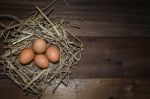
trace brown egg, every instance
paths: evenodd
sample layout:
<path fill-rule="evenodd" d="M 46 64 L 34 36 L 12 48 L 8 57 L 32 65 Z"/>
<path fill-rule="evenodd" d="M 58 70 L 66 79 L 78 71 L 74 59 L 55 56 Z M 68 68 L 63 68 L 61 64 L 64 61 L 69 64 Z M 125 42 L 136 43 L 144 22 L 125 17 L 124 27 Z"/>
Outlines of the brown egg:
<path fill-rule="evenodd" d="M 43 39 L 36 39 L 33 44 L 33 49 L 36 53 L 41 54 L 45 52 L 47 47 L 46 41 Z"/>
<path fill-rule="evenodd" d="M 34 61 L 37 67 L 42 68 L 40 69 L 44 69 L 48 68 L 49 64 L 49 62 L 46 56 L 42 54 L 38 54 L 40 55 L 36 55 L 34 59 Z"/>
<path fill-rule="evenodd" d="M 35 54 L 33 50 L 34 49 L 28 48 L 26 48 L 22 50 L 19 57 L 19 60 L 22 65 L 25 65 L 31 63 L 34 58 Z"/>
<path fill-rule="evenodd" d="M 59 61 L 60 57 L 60 52 L 58 48 L 56 46 L 52 45 L 51 46 L 47 48 L 46 53 L 46 55 L 48 59 L 50 62 L 54 62 L 54 63 Z"/>

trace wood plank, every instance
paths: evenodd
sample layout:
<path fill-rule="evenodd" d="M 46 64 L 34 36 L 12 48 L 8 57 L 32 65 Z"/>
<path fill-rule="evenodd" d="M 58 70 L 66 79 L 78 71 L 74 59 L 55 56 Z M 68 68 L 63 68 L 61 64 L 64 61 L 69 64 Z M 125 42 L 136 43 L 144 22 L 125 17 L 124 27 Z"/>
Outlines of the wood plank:
<path fill-rule="evenodd" d="M 150 32 L 149 28 L 150 26 L 148 25 L 131 24 L 126 24 L 120 23 L 120 24 L 118 23 L 114 24 L 114 22 L 95 22 L 87 21 L 89 22 L 85 22 L 78 24 L 72 25 L 80 27 L 82 29 L 79 29 L 67 27 L 68 30 L 75 35 L 80 36 L 90 36 L 107 37 L 150 37 L 149 31 Z"/>
<path fill-rule="evenodd" d="M 143 16 L 149 15 L 149 6 L 147 6 L 144 4 L 144 6 L 141 5 L 143 5 L 140 1 L 140 3 L 137 3 L 137 1 L 133 1 L 131 2 L 127 5 L 124 3 L 119 5 L 118 6 L 119 2 L 115 2 L 115 4 L 112 2 L 103 1 L 105 2 L 103 3 L 99 0 L 100 1 L 94 0 L 92 0 L 92 4 L 91 2 L 90 4 L 91 0 L 86 0 L 83 2 L 79 0 L 73 0 L 73 2 L 69 0 L 69 2 L 70 6 L 66 6 L 62 1 L 55 4 L 54 7 L 56 8 L 56 12 L 58 11 L 60 13 L 71 13 L 83 14 L 92 16 L 96 14 L 96 15 L 100 15 L 104 14 L 109 15 L 109 14 L 118 15 L 116 14 L 121 15 L 139 17 L 139 15 L 145 17 Z M 37 1 L 31 0 L 26 0 L 24 1 L 20 0 L 8 1 L 10 0 L 6 0 L 4 1 L 0 1 L 0 6 L 1 4 L 0 10 L 2 10 L 2 12 L 16 12 L 16 15 L 18 12 L 18 15 L 23 16 L 19 13 L 25 14 L 27 13 L 23 13 L 26 11 L 33 10 L 35 5 L 37 4 L 38 6 L 43 7 L 47 5 L 50 1 L 48 0 Z M 148 5 L 149 5 L 149 3 L 145 1 L 143 2 L 147 4 Z M 18 10 L 18 6 L 20 7 Z M 93 15 L 90 15 L 91 14 Z"/>
<path fill-rule="evenodd" d="M 81 39 L 86 45 L 85 44 L 85 49 L 83 52 L 83 56 L 80 62 L 77 66 L 78 69 L 74 71 L 74 72 L 72 75 L 73 78 L 89 78 L 98 77 L 96 78 L 103 77 L 149 77 L 150 73 L 149 70 L 150 70 L 149 66 L 150 62 L 150 45 L 149 47 L 150 39 L 148 38 L 109 38 L 91 37 L 85 38 L 87 37 L 81 37 Z"/>
<path fill-rule="evenodd" d="M 110 77 L 150 77 L 150 67 L 149 69 L 150 63 L 150 48 L 149 43 L 150 45 L 150 39 L 148 38 L 110 38 L 92 37 L 78 37 L 84 42 L 85 46 L 85 50 L 83 52 L 82 58 L 78 65 L 76 66 L 77 70 L 73 70 L 72 77 L 73 78 L 91 78 Z"/>
<path fill-rule="evenodd" d="M 68 20 L 66 21 L 70 20 L 74 20 L 74 21 L 72 21 L 70 25 L 79 27 L 81 29 L 73 28 L 75 27 L 65 26 L 65 30 L 66 29 L 71 33 L 77 36 L 86 36 L 93 37 L 91 36 L 96 37 L 94 36 L 103 37 L 150 37 L 150 25 L 146 25 L 132 24 L 126 24 L 118 23 L 114 24 L 113 22 L 97 22 L 89 21 L 81 23 L 77 22 L 76 22 L 74 18 L 68 18 L 64 17 L 63 19 Z M 1 21 L 0 19 L 0 22 L 7 24 L 11 23 L 9 22 L 11 21 Z"/>
<path fill-rule="evenodd" d="M 123 3 L 117 0 L 118 1 L 114 1 L 108 2 L 103 0 L 97 1 L 99 0 L 92 0 L 94 1 L 88 0 L 81 0 L 83 1 L 75 0 L 68 1 L 70 5 L 71 6 L 66 6 L 63 1 L 58 2 L 55 6 L 56 10 L 54 12 L 50 17 L 61 17 L 66 20 L 69 21 L 73 25 L 78 26 L 82 29 L 77 29 L 69 28 L 69 30 L 73 33 L 78 36 L 89 36 L 110 37 L 150 37 L 149 31 L 150 32 L 149 26 L 150 28 L 150 19 L 149 21 L 150 13 L 150 9 L 149 11 L 150 6 L 146 6 L 150 4 L 145 1 L 139 1 L 141 0 L 135 1 L 129 1 L 123 2 Z M 32 0 L 30 1 L 28 0 L 24 1 L 18 0 L 12 1 L 8 0 L 2 1 L 4 0 L 0 1 L 0 10 L 1 14 L 11 14 L 15 15 L 19 17 L 24 17 L 28 12 L 33 11 L 34 7 L 34 5 L 38 5 L 42 7 L 46 6 L 50 1 L 46 0 L 42 1 L 36 1 Z M 81 24 L 79 20 L 76 20 L 76 17 L 80 17 L 84 19 L 86 21 L 82 23 Z"/>
<path fill-rule="evenodd" d="M 24 92 L 23 94 L 22 88 L 21 90 L 17 85 L 14 85 L 12 81 L 7 79 L 3 80 L 4 79 L 0 79 L 0 95 L 1 99 L 28 99 L 26 98 L 31 99 L 38 99 L 32 95 L 26 96 Z"/>
<path fill-rule="evenodd" d="M 149 91 L 150 85 L 150 80 L 148 77 L 147 79 L 141 78 L 99 78 L 95 79 L 71 79 L 68 87 L 61 85 L 60 86 L 54 95 L 51 92 L 52 88 L 50 87 L 48 87 L 42 96 L 41 99 L 51 99 L 49 98 L 56 99 L 83 99 L 84 96 L 84 99 L 125 99 L 149 99 L 150 97 L 150 89 Z M 25 96 L 21 89 L 20 90 L 17 86 L 13 86 L 10 81 L 6 79 L 4 80 L 1 79 L 0 82 L 0 97 L 3 99 L 13 99 L 11 98 L 20 99 L 36 99 L 36 97 L 31 95 L 27 96 Z"/>

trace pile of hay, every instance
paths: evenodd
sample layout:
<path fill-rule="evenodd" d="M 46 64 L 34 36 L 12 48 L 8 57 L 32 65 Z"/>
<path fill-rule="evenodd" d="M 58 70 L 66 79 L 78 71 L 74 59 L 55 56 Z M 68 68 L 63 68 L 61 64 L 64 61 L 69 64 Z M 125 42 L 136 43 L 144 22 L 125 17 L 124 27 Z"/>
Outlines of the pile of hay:
<path fill-rule="evenodd" d="M 56 92 L 55 91 L 61 83 L 67 86 L 71 72 L 71 68 L 78 63 L 78 62 L 81 58 L 81 52 L 83 49 L 83 45 L 81 41 L 75 36 L 70 33 L 66 30 L 65 30 L 63 26 L 65 25 L 63 21 L 62 21 L 55 23 L 46 16 L 42 11 L 42 10 L 37 7 L 36 8 L 37 12 L 34 14 L 23 20 L 18 20 L 14 22 L 12 22 L 10 26 L 5 27 L 1 32 L 1 38 L 3 38 L 7 48 L 4 53 L 5 54 L 1 55 L 0 60 L 4 67 L 4 71 L 7 76 L 11 79 L 26 92 L 29 93 L 37 94 L 38 95 L 42 93 L 47 86 L 49 86 L 53 87 L 53 92 Z M 20 54 L 21 49 L 27 48 L 32 46 L 33 41 L 38 38 L 42 38 L 45 39 L 48 43 L 56 45 L 60 49 L 61 55 L 60 61 L 57 63 L 50 63 L 49 67 L 46 69 L 41 69 L 36 66 L 35 66 L 34 62 L 28 65 L 21 65 L 18 60 L 19 52 Z"/>

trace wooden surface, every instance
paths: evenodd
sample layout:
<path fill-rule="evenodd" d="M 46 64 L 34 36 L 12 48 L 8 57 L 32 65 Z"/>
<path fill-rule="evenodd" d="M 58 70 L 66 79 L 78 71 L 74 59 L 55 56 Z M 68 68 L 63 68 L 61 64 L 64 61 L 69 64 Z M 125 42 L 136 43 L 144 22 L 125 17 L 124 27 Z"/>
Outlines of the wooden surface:
<path fill-rule="evenodd" d="M 149 99 L 150 97 L 149 93 L 150 83 L 150 44 L 150 3 L 146 0 L 126 0 L 124 1 L 116 0 L 59 0 L 58 1 L 53 8 L 55 8 L 54 12 L 48 17 L 53 18 L 62 18 L 66 21 L 70 22 L 71 25 L 80 27 L 80 29 L 65 27 L 68 29 L 74 34 L 80 38 L 85 44 L 85 49 L 83 52 L 82 58 L 77 66 L 77 70 L 73 70 L 71 85 L 67 88 L 61 87 L 60 93 L 52 95 L 49 91 L 46 91 L 41 99 L 49 99 L 49 97 L 56 99 L 67 99 L 69 96 L 72 99 L 81 99 L 83 96 L 86 99 L 105 99 Z M 37 5 L 42 8 L 48 4 L 51 0 L 0 0 L 0 15 L 7 14 L 14 15 L 20 18 L 24 18 L 28 13 L 34 10 L 34 6 Z M 36 99 L 32 96 L 24 96 L 23 92 L 17 87 L 14 87 L 9 80 L 7 80 L 5 76 L 0 74 L 0 99 L 12 99 L 13 95 L 17 99 Z M 71 86 L 75 86 L 76 81 L 79 81 L 79 88 L 77 93 L 74 87 Z M 8 21 L 3 19 L 0 16 L 0 22 L 8 23 Z M 61 93 L 61 90 L 66 90 L 68 94 L 67 96 L 65 92 Z M 127 90 L 131 88 L 133 84 L 133 90 L 128 92 Z M 2 46 L 2 42 L 0 42 L 1 48 Z M 88 87 L 83 87 L 81 86 L 90 86 Z M 3 53 L 3 49 L 0 52 Z M 95 85 L 93 87 L 91 83 Z M 67 1 L 67 3 L 63 2 Z M 75 81 L 75 79 L 79 79 Z"/>
<path fill-rule="evenodd" d="M 127 0 L 123 2 L 119 0 L 112 0 L 108 2 L 107 0 L 58 0 L 58 1 L 53 8 L 55 8 L 55 11 L 49 16 L 52 17 L 61 17 L 67 20 L 71 21 L 72 24 L 80 25 L 81 29 L 79 30 L 73 31 L 76 35 L 81 36 L 89 36 L 118 37 L 130 37 L 128 36 L 135 37 L 135 36 L 142 37 L 150 37 L 149 30 L 150 25 L 149 27 L 150 22 L 149 18 L 150 14 L 150 3 L 146 1 L 149 1 L 147 0 Z M 6 0 L 1 0 L 0 3 L 0 10 L 1 14 L 10 14 L 15 15 L 20 18 L 24 18 L 27 14 L 28 13 L 34 10 L 34 6 L 39 6 L 42 8 L 48 4 L 51 0 L 12 0 L 14 1 Z M 79 22 L 81 22 L 78 18 L 80 17 L 86 21 L 82 23 Z M 63 2 L 64 1 L 68 1 L 68 6 Z"/>
<path fill-rule="evenodd" d="M 83 51 L 83 56 L 80 62 L 77 66 L 78 69 L 74 71 L 75 72 L 71 75 L 75 78 L 90 78 L 109 77 L 150 77 L 150 66 L 149 68 L 150 60 L 150 48 L 149 43 L 150 45 L 150 39 L 148 38 L 111 38 L 91 37 L 81 37 L 81 39 L 86 45 L 84 53 Z"/>
<path fill-rule="evenodd" d="M 83 78 L 114 77 L 150 77 L 149 67 L 150 63 L 150 38 L 149 40 L 150 32 L 150 19 L 149 21 L 150 13 L 149 15 L 150 10 L 148 10 L 150 7 L 146 1 L 139 1 L 141 0 L 131 2 L 127 0 L 126 2 L 119 2 L 119 0 L 114 0 L 109 2 L 102 0 L 69 0 L 67 5 L 61 0 L 52 7 L 56 9 L 50 16 L 49 18 L 60 17 L 71 23 L 71 25 L 78 26 L 81 28 L 79 29 L 66 27 L 74 34 L 80 38 L 85 44 L 85 50 L 83 53 L 83 58 L 77 66 L 78 69 L 73 73 L 72 78 Z M 7 0 L 2 0 L 0 3 L 0 10 L 1 14 L 11 14 L 21 18 L 25 16 L 28 13 L 34 10 L 34 6 L 37 5 L 42 8 L 47 5 L 51 1 L 47 0 L 38 1 L 34 0 L 26 0 L 22 1 L 18 0 L 11 1 Z M 1 22 L 6 22 L 6 20 L 1 20 Z"/>
<path fill-rule="evenodd" d="M 149 91 L 150 85 L 150 79 L 136 78 L 129 79 L 117 78 L 101 78 L 97 79 L 71 79 L 68 87 L 63 87 L 65 86 L 61 85 L 60 86 L 56 92 L 57 93 L 52 94 L 51 91 L 51 87 L 48 87 L 45 91 L 41 99 L 150 99 L 150 89 Z M 13 85 L 10 80 L 2 79 L 0 81 L 0 95 L 1 99 L 36 99 L 38 98 L 32 95 L 25 96 L 25 94 L 23 94 L 22 90 L 20 90 L 17 86 L 13 86 Z"/>

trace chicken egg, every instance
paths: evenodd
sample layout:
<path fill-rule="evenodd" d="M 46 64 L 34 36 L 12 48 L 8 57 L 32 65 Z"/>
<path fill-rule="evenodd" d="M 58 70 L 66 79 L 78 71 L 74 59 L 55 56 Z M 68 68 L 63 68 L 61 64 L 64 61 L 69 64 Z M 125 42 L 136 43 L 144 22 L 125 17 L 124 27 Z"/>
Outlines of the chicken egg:
<path fill-rule="evenodd" d="M 57 47 L 53 45 L 51 45 L 51 46 L 47 48 L 46 53 L 46 55 L 49 61 L 54 63 L 59 61 L 60 57 L 60 52 L 58 48 L 59 47 Z"/>
<path fill-rule="evenodd" d="M 45 52 L 47 47 L 46 41 L 43 39 L 36 39 L 33 44 L 33 49 L 36 53 L 41 54 Z"/>
<path fill-rule="evenodd" d="M 19 57 L 19 60 L 22 65 L 25 65 L 31 63 L 34 58 L 35 54 L 33 50 L 34 49 L 28 48 L 26 48 L 22 50 Z"/>
<path fill-rule="evenodd" d="M 40 69 L 44 69 L 48 68 L 49 64 L 49 62 L 46 56 L 42 54 L 39 54 L 34 57 L 34 61 L 37 67 L 42 68 Z"/>

